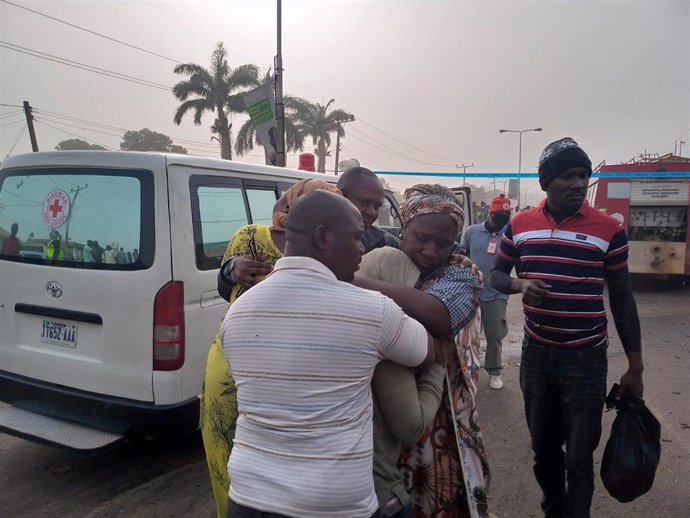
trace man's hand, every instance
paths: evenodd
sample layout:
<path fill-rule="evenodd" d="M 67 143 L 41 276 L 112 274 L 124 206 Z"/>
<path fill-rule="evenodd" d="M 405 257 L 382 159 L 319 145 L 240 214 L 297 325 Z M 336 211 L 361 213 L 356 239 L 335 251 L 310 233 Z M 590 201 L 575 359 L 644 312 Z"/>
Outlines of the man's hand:
<path fill-rule="evenodd" d="M 484 279 L 483 273 L 479 269 L 477 265 L 472 261 L 470 257 L 459 254 L 454 254 L 450 256 L 448 263 L 450 265 L 456 265 L 462 268 L 470 268 L 473 274 L 478 276 L 481 284 L 482 283 L 483 285 Z"/>
<path fill-rule="evenodd" d="M 523 296 L 523 302 L 530 306 L 536 307 L 540 305 L 545 295 L 550 292 L 551 286 L 540 280 L 536 279 L 513 279 L 512 281 L 515 286 Z"/>
<path fill-rule="evenodd" d="M 257 276 L 266 275 L 272 271 L 272 266 L 265 262 L 266 256 L 260 256 L 258 261 L 248 254 L 245 256 L 239 256 L 235 259 L 232 270 L 232 277 L 235 282 L 245 288 L 249 288 L 253 286 L 257 283 Z"/>
<path fill-rule="evenodd" d="M 621 378 L 619 384 L 619 388 L 615 396 L 618 401 L 626 394 L 632 394 L 641 398 L 642 397 L 644 388 L 642 376 L 642 371 L 640 370 L 629 368 Z"/>

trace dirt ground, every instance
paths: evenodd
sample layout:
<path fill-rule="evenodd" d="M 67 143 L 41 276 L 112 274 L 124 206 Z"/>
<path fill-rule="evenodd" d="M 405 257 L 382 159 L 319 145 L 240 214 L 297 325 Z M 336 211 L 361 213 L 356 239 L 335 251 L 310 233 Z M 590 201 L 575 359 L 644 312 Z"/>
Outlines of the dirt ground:
<path fill-rule="evenodd" d="M 189 517 L 212 518 L 215 513 L 199 434 L 174 441 L 130 442 L 97 457 L 85 458 L 6 435 L 0 435 L 0 518 L 117 518 L 176 518 Z M 662 457 L 654 486 L 649 493 L 629 504 L 620 504 L 607 494 L 598 477 L 593 506 L 593 518 L 690 518 L 690 377 L 688 373 L 690 345 L 690 290 L 684 290 L 636 293 L 646 349 L 645 396 L 648 405 L 662 424 Z M 504 389 L 491 391 L 483 374 L 480 390 L 480 417 L 492 470 L 490 509 L 500 518 L 525 518 L 542 516 L 539 506 L 540 493 L 531 471 L 531 455 L 518 380 L 522 317 L 519 297 L 512 297 L 509 306 L 510 333 L 504 344 Z M 609 355 L 609 386 L 625 371 L 627 363 L 614 330 Z M 614 415 L 609 413 L 604 415 L 604 435 L 596 456 L 599 461 Z"/>
<path fill-rule="evenodd" d="M 620 504 L 607 493 L 598 474 L 604 448 L 615 415 L 615 411 L 604 413 L 602 441 L 595 455 L 596 488 L 592 508 L 592 518 L 650 518 L 659 516 L 678 518 L 690 518 L 690 377 L 687 372 L 690 362 L 690 289 L 672 291 L 636 292 L 636 298 L 641 320 L 645 352 L 645 398 L 647 405 L 662 425 L 662 456 L 653 487 L 649 493 L 630 503 Z M 510 332 L 504 343 L 504 389 L 497 391 L 488 388 L 488 377 L 483 376 L 479 399 L 480 420 L 492 470 L 492 482 L 490 494 L 490 509 L 500 518 L 522 518 L 543 516 L 539 505 L 541 494 L 532 472 L 532 458 L 519 383 L 519 367 L 523 316 L 519 295 L 510 298 L 508 310 Z M 628 364 L 609 315 L 611 339 L 609 351 L 609 388 L 625 371 Z"/>

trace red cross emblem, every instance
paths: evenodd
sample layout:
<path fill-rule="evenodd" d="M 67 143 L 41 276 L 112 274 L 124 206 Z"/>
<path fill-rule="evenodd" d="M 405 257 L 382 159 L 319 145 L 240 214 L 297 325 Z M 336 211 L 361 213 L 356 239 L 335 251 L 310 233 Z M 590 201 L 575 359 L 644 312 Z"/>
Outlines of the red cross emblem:
<path fill-rule="evenodd" d="M 51 205 L 48 208 L 49 211 L 52 212 L 52 218 L 56 218 L 59 213 L 62 212 L 63 208 L 59 203 L 58 199 L 55 199 Z"/>

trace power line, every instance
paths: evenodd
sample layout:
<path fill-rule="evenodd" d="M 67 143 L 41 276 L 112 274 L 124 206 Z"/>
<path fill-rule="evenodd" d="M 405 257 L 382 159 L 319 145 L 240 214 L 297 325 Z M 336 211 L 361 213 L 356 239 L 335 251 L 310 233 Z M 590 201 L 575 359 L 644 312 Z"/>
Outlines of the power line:
<path fill-rule="evenodd" d="M 373 144 L 369 141 L 351 134 L 348 135 L 371 146 L 404 159 L 411 161 L 439 167 L 445 167 L 450 164 L 429 162 L 424 160 L 417 159 L 401 153 L 380 142 L 366 134 L 352 127 L 349 129 L 354 130 L 370 140 L 377 143 L 378 145 Z"/>
<path fill-rule="evenodd" d="M 92 144 L 96 144 L 111 150 L 115 150 L 114 148 L 110 147 L 82 136 L 57 127 L 51 125 L 43 121 L 36 121 L 40 123 L 40 124 L 49 127 L 53 129 L 81 139 L 86 141 Z"/>
<path fill-rule="evenodd" d="M 8 152 L 5 156 L 10 156 L 16 146 L 25 132 L 27 128 L 26 126 L 23 126 L 20 131 L 12 146 Z"/>
<path fill-rule="evenodd" d="M 43 122 L 47 121 L 52 123 L 74 128 L 98 133 L 114 137 L 120 138 L 123 136 L 118 134 L 110 133 L 95 129 L 88 128 L 71 124 L 58 120 L 56 120 L 42 116 L 40 118 L 35 116 L 33 120 L 39 121 L 43 121 Z"/>
<path fill-rule="evenodd" d="M 125 128 L 99 123 L 57 113 L 41 109 L 34 108 L 34 112 L 41 114 L 48 114 L 52 117 L 55 117 L 66 120 L 70 122 L 77 122 L 107 129 L 110 129 L 127 132 L 132 130 Z M 174 142 L 188 143 L 194 145 L 205 146 L 210 148 L 216 151 L 219 147 L 215 144 L 185 139 L 177 138 L 173 136 L 169 136 Z M 59 121 L 52 121 L 56 123 Z"/>
<path fill-rule="evenodd" d="M 678 140 L 681 140 L 684 136 L 690 132 L 690 128 L 688 128 L 685 132 L 675 139 L 674 142 L 669 145 L 665 147 L 660 149 L 657 153 L 658 154 L 662 154 L 662 151 L 664 151 L 667 149 L 669 149 L 673 147 L 675 149 L 676 144 Z"/>
<path fill-rule="evenodd" d="M 137 84 L 167 91 L 171 91 L 172 87 L 142 79 L 86 64 L 52 55 L 24 47 L 0 40 L 0 47 L 41 59 L 54 62 L 75 68 Z"/>
<path fill-rule="evenodd" d="M 128 129 L 95 122 L 66 115 L 60 114 L 37 108 L 33 108 L 33 111 L 39 114 L 46 114 L 60 119 L 87 124 L 108 129 L 123 131 L 129 131 Z"/>
<path fill-rule="evenodd" d="M 5 107 L 22 108 L 24 107 L 20 105 L 7 104 L 4 104 L 0 103 L 0 106 Z M 0 0 L 0 1 L 4 1 L 2 0 Z"/>
<path fill-rule="evenodd" d="M 128 43 L 123 41 L 77 25 L 55 17 L 46 14 L 6 0 L 0 0 L 2 2 L 30 12 L 68 26 L 91 34 L 108 40 L 128 47 L 169 61 L 177 64 L 183 62 L 166 56 Z"/>
<path fill-rule="evenodd" d="M 362 162 L 366 163 L 372 167 L 379 169 L 382 168 L 377 164 L 365 156 L 358 152 L 354 152 L 349 148 L 342 146 L 342 151 L 347 154 L 351 155 Z"/>
<path fill-rule="evenodd" d="M 34 118 L 38 122 L 46 123 L 46 121 L 63 126 L 80 129 L 87 131 L 94 132 L 118 138 L 122 138 L 122 135 L 110 133 L 104 131 L 71 124 L 58 120 L 51 119 L 43 116 Z M 212 145 L 213 149 L 197 149 L 184 145 L 186 149 L 202 153 L 211 153 L 217 149 L 216 146 Z M 171 140 L 179 145 L 184 142 L 171 138 Z M 122 129 L 126 132 L 131 130 Z M 89 142 L 91 142 L 83 137 L 78 138 L 83 138 Z M 98 144 L 105 147 L 107 147 L 102 144 Z M 57 130 L 61 128 L 53 128 Z M 73 136 L 77 136 L 76 134 L 72 134 Z M 97 142 L 92 142 L 97 144 Z M 70 133 L 65 131 L 66 133 Z"/>
<path fill-rule="evenodd" d="M 358 116 L 357 121 L 362 123 L 402 144 L 406 146 L 421 152 L 427 155 L 444 160 L 446 160 L 450 163 L 457 163 L 460 161 L 451 159 L 441 156 L 430 153 L 422 149 L 418 148 L 395 137 L 389 134 L 367 122 L 363 120 Z"/>
<path fill-rule="evenodd" d="M 0 120 L 13 117 L 14 116 L 18 114 L 22 114 L 24 112 L 21 110 L 14 110 L 10 111 L 0 115 Z"/>
<path fill-rule="evenodd" d="M 18 120 L 9 122 L 2 124 L 0 124 L 0 128 L 2 128 L 10 126 L 23 122 L 25 122 L 25 120 L 23 118 Z"/>

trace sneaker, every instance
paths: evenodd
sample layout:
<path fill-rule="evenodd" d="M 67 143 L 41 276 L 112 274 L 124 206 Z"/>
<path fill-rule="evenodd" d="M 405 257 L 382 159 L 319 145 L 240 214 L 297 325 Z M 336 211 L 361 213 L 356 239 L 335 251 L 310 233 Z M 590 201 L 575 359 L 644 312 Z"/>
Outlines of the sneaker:
<path fill-rule="evenodd" d="M 490 375 L 490 380 L 489 384 L 490 388 L 497 390 L 499 390 L 503 388 L 503 382 L 500 375 Z"/>

